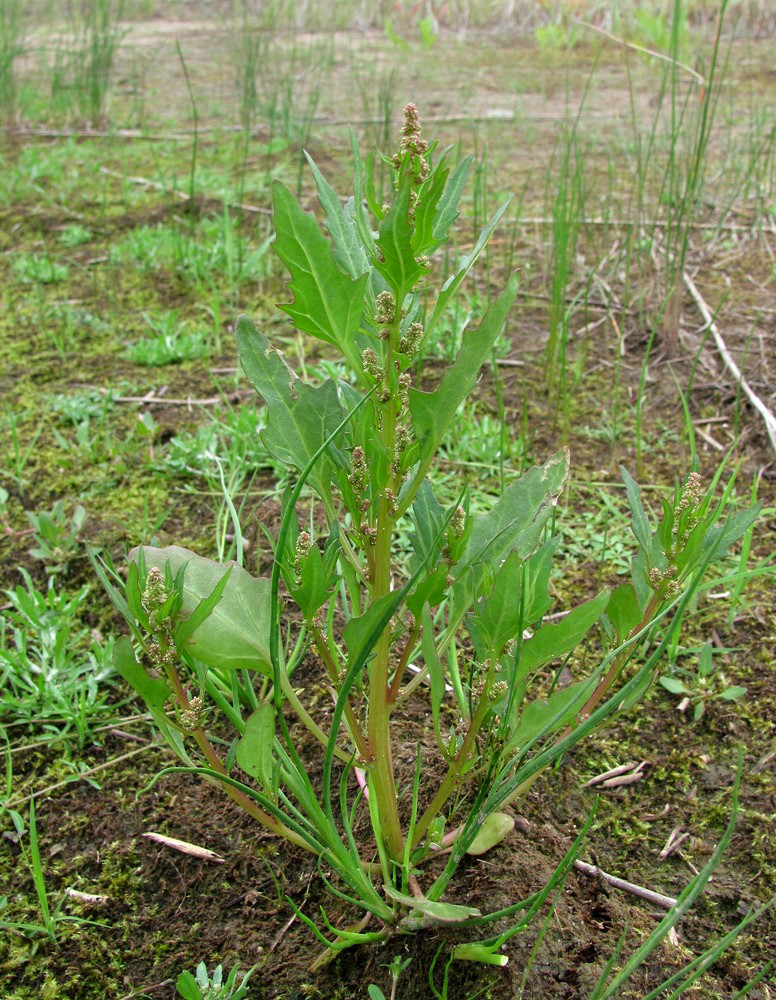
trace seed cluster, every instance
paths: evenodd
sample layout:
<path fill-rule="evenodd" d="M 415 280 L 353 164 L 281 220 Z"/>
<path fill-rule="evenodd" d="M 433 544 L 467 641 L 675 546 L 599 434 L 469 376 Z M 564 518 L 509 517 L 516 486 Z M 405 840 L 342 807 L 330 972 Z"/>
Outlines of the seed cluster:
<path fill-rule="evenodd" d="M 310 551 L 312 546 L 312 539 L 310 535 L 307 531 L 301 531 L 298 536 L 295 549 L 294 571 L 297 584 L 301 584 L 302 580 L 302 566 Z"/>
<path fill-rule="evenodd" d="M 690 535 L 698 522 L 702 496 L 702 479 L 696 471 L 689 474 L 681 496 L 675 508 L 672 541 L 668 555 L 668 566 L 663 572 L 654 566 L 648 573 L 648 581 L 651 588 L 657 592 L 663 587 L 666 598 L 675 597 L 680 591 L 676 561 L 677 555 L 684 550 Z"/>

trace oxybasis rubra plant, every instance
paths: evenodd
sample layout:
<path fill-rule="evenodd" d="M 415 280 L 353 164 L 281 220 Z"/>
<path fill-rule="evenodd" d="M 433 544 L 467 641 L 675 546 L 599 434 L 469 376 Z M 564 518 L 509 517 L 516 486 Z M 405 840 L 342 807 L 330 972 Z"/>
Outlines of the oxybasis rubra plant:
<path fill-rule="evenodd" d="M 125 587 L 109 565 L 95 565 L 133 634 L 116 643 L 116 667 L 143 699 L 182 764 L 162 773 L 198 772 L 224 791 L 262 826 L 317 855 L 330 891 L 361 913 L 351 928 L 319 927 L 299 913 L 331 951 L 441 922 L 477 927 L 495 916 L 442 898 L 466 855 L 482 853 L 507 835 L 515 821 L 504 811 L 571 748 L 640 700 L 656 675 L 657 665 L 706 573 L 754 521 L 756 508 L 722 519 L 729 492 L 715 503 L 695 473 L 675 489 L 655 527 L 631 478 L 624 473 L 637 545 L 631 579 L 546 622 L 552 602 L 547 589 L 558 539 L 552 536 L 553 515 L 568 475 L 569 455 L 564 449 L 510 484 L 486 514 L 472 514 L 465 487 L 452 505 L 440 504 L 430 478 L 438 448 L 504 326 L 518 288 L 513 274 L 432 390 L 418 387 L 425 345 L 434 338 L 442 316 L 503 215 L 503 205 L 435 295 L 434 256 L 449 238 L 469 168 L 468 158 L 455 167 L 422 136 L 416 108 L 409 104 L 392 169 L 392 200 L 383 206 L 371 196 L 371 168 L 353 142 L 354 194 L 344 206 L 310 158 L 327 234 L 281 182 L 274 183 L 275 251 L 289 273 L 292 302 L 282 307 L 298 330 L 322 340 L 346 363 L 349 378 L 315 385 L 302 381 L 248 317 L 237 320 L 237 340 L 242 368 L 266 404 L 265 447 L 295 472 L 284 496 L 271 578 L 255 578 L 240 563 L 220 564 L 178 547 L 133 549 Z M 458 947 L 459 956 L 503 965 L 502 937 Z M 569 868 L 577 843 L 544 892 L 497 915 L 521 914 L 522 927 Z M 556 685 L 560 667 L 586 641 L 585 669 L 567 686 Z M 223 754 L 208 735 L 217 724 L 221 741 L 228 725 L 235 735 Z M 320 672 L 332 702 L 320 705 Z M 406 710 L 417 699 L 421 713 Z"/>

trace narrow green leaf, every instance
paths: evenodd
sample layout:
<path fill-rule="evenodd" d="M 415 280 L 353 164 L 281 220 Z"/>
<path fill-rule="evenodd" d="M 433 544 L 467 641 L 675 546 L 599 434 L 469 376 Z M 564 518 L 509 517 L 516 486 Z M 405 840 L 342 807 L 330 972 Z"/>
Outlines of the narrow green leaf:
<path fill-rule="evenodd" d="M 652 551 L 652 531 L 642 503 L 639 487 L 625 468 L 621 465 L 621 474 L 625 485 L 632 517 L 632 530 L 640 546 L 648 557 Z"/>
<path fill-rule="evenodd" d="M 490 304 L 477 330 L 464 332 L 462 344 L 454 363 L 445 371 L 441 384 L 432 393 L 410 389 L 410 408 L 414 430 L 421 445 L 421 455 L 426 456 L 433 454 L 462 402 L 475 386 L 479 371 L 501 331 L 518 289 L 518 275 L 512 274 L 504 291 Z"/>
<path fill-rule="evenodd" d="M 433 253 L 439 245 L 434 238 L 433 229 L 439 203 L 442 197 L 449 170 L 444 164 L 444 160 L 440 160 L 434 169 L 433 174 L 427 180 L 420 190 L 418 202 L 415 211 L 415 230 L 413 238 L 413 248 L 416 255 Z"/>
<path fill-rule="evenodd" d="M 169 695 L 169 691 L 166 681 L 161 678 L 151 678 L 137 660 L 130 639 L 123 635 L 116 641 L 113 651 L 113 661 L 115 668 L 120 675 L 143 700 L 152 713 L 162 713 L 165 704 Z"/>
<path fill-rule="evenodd" d="M 727 518 L 723 524 L 712 526 L 708 531 L 704 540 L 704 550 L 715 560 L 721 559 L 733 544 L 738 541 L 755 521 L 761 512 L 763 505 L 761 501 Z"/>
<path fill-rule="evenodd" d="M 557 622 L 544 625 L 523 645 L 517 670 L 523 677 L 543 665 L 566 655 L 577 647 L 590 629 L 601 616 L 606 608 L 610 595 L 609 590 L 604 590 L 595 598 L 575 608 L 567 615 Z"/>
<path fill-rule="evenodd" d="M 458 904 L 434 902 L 423 897 L 408 896 L 395 890 L 392 886 L 384 885 L 384 891 L 388 897 L 437 921 L 445 923 L 455 923 L 473 917 L 481 916 L 481 912 L 477 908 Z"/>
<path fill-rule="evenodd" d="M 431 693 L 432 718 L 435 731 L 440 738 L 439 719 L 440 709 L 444 696 L 445 685 L 444 678 L 444 669 L 437 652 L 435 640 L 433 623 L 428 605 L 424 605 L 422 612 L 422 623 L 421 650 L 424 662 L 428 670 Z"/>
<path fill-rule="evenodd" d="M 522 561 L 518 553 L 512 551 L 496 574 L 488 596 L 482 600 L 470 617 L 487 649 L 487 657 L 498 658 L 507 642 L 515 637 L 523 624 L 521 607 L 522 571 Z"/>
<path fill-rule="evenodd" d="M 622 583 L 612 593 L 606 608 L 606 614 L 614 630 L 618 644 L 624 640 L 641 620 L 641 613 L 633 586 L 629 583 Z"/>
<path fill-rule="evenodd" d="M 444 509 L 435 497 L 431 484 L 426 478 L 418 490 L 412 506 L 412 512 L 415 530 L 410 537 L 416 560 L 420 562 L 424 561 L 431 552 L 445 518 L 445 513 Z"/>
<path fill-rule="evenodd" d="M 522 711 L 518 724 L 511 735 L 507 749 L 511 750 L 525 746 L 537 737 L 546 738 L 570 722 L 582 707 L 589 693 L 592 689 L 589 680 L 572 683 L 566 688 L 555 690 L 547 700 L 538 699 L 526 704 Z"/>
<path fill-rule="evenodd" d="M 353 183 L 353 196 L 354 218 L 359 235 L 368 255 L 374 252 L 374 236 L 364 204 L 365 198 L 365 188 L 364 165 L 358 145 L 358 142 L 352 128 L 349 128 L 350 139 L 354 170 Z"/>
<path fill-rule="evenodd" d="M 714 667 L 713 660 L 713 647 L 711 641 L 707 641 L 701 649 L 699 656 L 699 674 L 703 677 L 709 676 L 713 671 Z"/>
<path fill-rule="evenodd" d="M 177 645 L 184 645 L 196 629 L 205 622 L 217 605 L 221 598 L 231 573 L 230 567 L 222 576 L 209 596 L 203 598 L 188 618 L 187 618 L 175 629 L 174 638 Z"/>
<path fill-rule="evenodd" d="M 476 943 L 467 943 L 456 946 L 453 950 L 452 955 L 453 959 L 460 961 L 470 961 L 482 964 L 504 967 L 508 964 L 508 956 L 505 954 L 500 954 L 484 944 Z"/>
<path fill-rule="evenodd" d="M 289 590 L 293 599 L 301 609 L 306 621 L 310 622 L 317 611 L 329 600 L 338 579 L 336 573 L 328 570 L 318 547 L 314 544 L 301 565 L 301 576 L 299 584 L 290 584 Z"/>
<path fill-rule="evenodd" d="M 466 182 L 472 159 L 469 154 L 461 161 L 450 179 L 438 204 L 433 227 L 433 238 L 440 245 L 447 240 L 450 228 L 459 216 L 458 207 Z"/>
<path fill-rule="evenodd" d="M 678 678 L 667 676 L 660 676 L 659 681 L 661 686 L 674 695 L 688 695 L 691 693 L 683 683 Z"/>
<path fill-rule="evenodd" d="M 428 337 L 460 286 L 487 244 L 497 225 L 507 208 L 510 202 L 506 201 L 497 211 L 482 231 L 472 251 L 461 259 L 457 271 L 447 279 L 440 292 L 430 319 L 426 324 L 426 339 Z"/>
<path fill-rule="evenodd" d="M 337 194 L 325 179 L 309 153 L 305 150 L 305 155 L 310 166 L 317 188 L 319 201 L 326 214 L 326 226 L 332 238 L 335 258 L 340 267 L 354 279 L 371 270 L 368 258 L 359 234 L 355 219 L 347 215 Z"/>
<path fill-rule="evenodd" d="M 549 595 L 549 581 L 554 554 L 560 541 L 560 536 L 556 536 L 546 542 L 529 557 L 525 564 L 524 592 L 523 597 L 525 608 L 525 622 L 527 626 L 540 619 L 549 609 L 552 605 L 552 599 Z"/>
<path fill-rule="evenodd" d="M 369 651 L 373 643 L 374 629 L 384 616 L 386 608 L 391 607 L 395 602 L 397 593 L 393 592 L 374 600 L 363 616 L 351 618 L 343 631 L 343 637 L 348 647 L 348 663 L 352 664 Z"/>

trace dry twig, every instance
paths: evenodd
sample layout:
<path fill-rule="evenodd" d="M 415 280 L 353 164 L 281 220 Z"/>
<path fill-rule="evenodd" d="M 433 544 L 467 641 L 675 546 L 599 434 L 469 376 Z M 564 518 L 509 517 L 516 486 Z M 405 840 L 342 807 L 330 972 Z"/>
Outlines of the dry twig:
<path fill-rule="evenodd" d="M 203 860 L 212 861 L 218 863 L 224 863 L 224 859 L 213 851 L 185 841 L 154 832 L 144 832 L 142 836 L 161 845 L 193 857 Z"/>
<path fill-rule="evenodd" d="M 611 875 L 603 871 L 596 866 L 588 864 L 577 859 L 573 866 L 583 873 L 593 877 L 598 877 L 608 884 L 612 886 L 665 909 L 670 909 L 677 904 L 677 899 L 657 892 Z"/>
<path fill-rule="evenodd" d="M 767 434 L 772 448 L 776 453 L 776 417 L 773 413 L 754 392 L 731 355 L 707 305 L 690 276 L 684 271 L 682 280 L 693 298 L 702 316 L 713 336 L 720 355 L 725 365 L 741 388 L 753 407 L 762 417 L 765 423 Z"/>

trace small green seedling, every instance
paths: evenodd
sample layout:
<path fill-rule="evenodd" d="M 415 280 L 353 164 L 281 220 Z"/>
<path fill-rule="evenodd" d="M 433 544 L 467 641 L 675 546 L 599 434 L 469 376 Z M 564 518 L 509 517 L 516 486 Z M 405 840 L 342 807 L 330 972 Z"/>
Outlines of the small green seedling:
<path fill-rule="evenodd" d="M 708 702 L 715 699 L 731 702 L 736 701 L 746 694 L 746 688 L 739 685 L 730 684 L 727 678 L 713 661 L 713 647 L 711 642 L 707 642 L 701 648 L 698 659 L 698 670 L 694 675 L 689 671 L 678 671 L 671 675 L 662 675 L 658 681 L 666 690 L 680 698 L 678 710 L 683 713 L 692 707 L 694 721 L 700 720 L 703 716 Z"/>
<path fill-rule="evenodd" d="M 249 970 L 238 983 L 239 963 L 235 964 L 225 978 L 222 966 L 218 965 L 209 977 L 206 965 L 204 961 L 198 965 L 195 975 L 187 971 L 182 972 L 178 977 L 176 985 L 178 994 L 185 1000 L 242 1000 L 249 995 L 248 983 L 254 969 Z"/>
<path fill-rule="evenodd" d="M 49 575 L 56 575 L 64 573 L 69 563 L 81 547 L 81 536 L 87 517 L 85 508 L 80 504 L 75 507 L 70 517 L 66 515 L 64 503 L 60 500 L 56 502 L 51 511 L 38 514 L 25 512 L 34 533 L 35 547 L 29 550 L 29 555 L 43 562 Z"/>
<path fill-rule="evenodd" d="M 388 1000 L 395 1000 L 398 983 L 400 976 L 412 960 L 411 956 L 404 959 L 398 954 L 386 967 L 389 971 L 391 978 L 391 991 Z M 369 1000 L 386 1000 L 385 994 L 376 984 L 370 984 L 368 988 Z"/>

